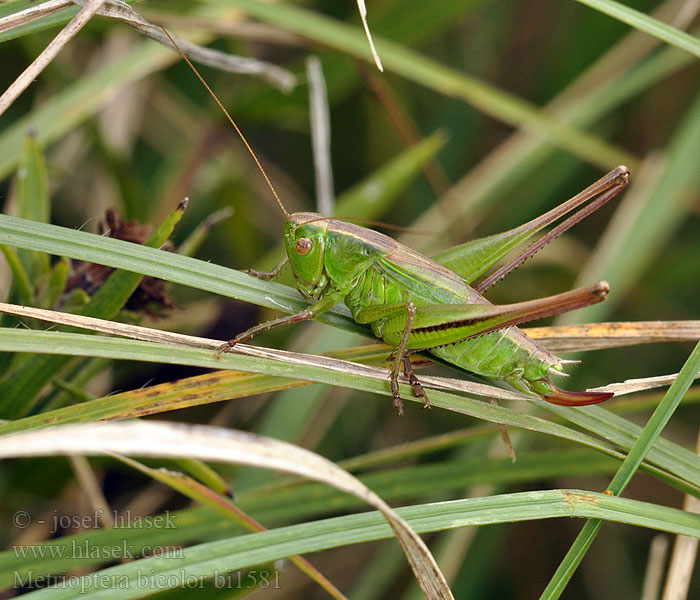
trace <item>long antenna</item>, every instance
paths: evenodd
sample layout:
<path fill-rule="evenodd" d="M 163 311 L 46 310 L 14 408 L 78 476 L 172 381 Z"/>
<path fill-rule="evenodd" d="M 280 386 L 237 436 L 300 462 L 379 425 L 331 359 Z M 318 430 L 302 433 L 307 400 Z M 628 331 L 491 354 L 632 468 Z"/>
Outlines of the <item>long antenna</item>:
<path fill-rule="evenodd" d="M 201 75 L 165 28 L 161 26 L 161 28 L 179 54 L 192 70 L 227 118 L 239 136 L 258 167 L 273 195 L 285 216 L 289 218 L 289 214 L 283 205 L 267 174 L 261 164 L 245 137 L 226 109 Z"/>

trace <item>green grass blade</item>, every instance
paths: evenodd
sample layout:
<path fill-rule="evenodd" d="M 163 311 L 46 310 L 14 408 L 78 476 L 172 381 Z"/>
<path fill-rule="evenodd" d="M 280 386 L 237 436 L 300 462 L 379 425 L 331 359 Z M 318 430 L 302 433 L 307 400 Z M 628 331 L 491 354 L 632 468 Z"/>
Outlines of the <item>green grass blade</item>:
<path fill-rule="evenodd" d="M 665 396 L 643 429 L 637 441 L 631 449 L 620 468 L 608 487 L 614 494 L 619 495 L 624 490 L 641 463 L 645 458 L 663 429 L 677 408 L 685 393 L 692 384 L 700 369 L 700 344 L 699 344 Z"/>
<path fill-rule="evenodd" d="M 141 278 L 139 273 L 123 270 L 117 270 L 110 277 L 95 293 L 91 298 L 89 303 L 78 313 L 84 316 L 109 319 L 116 315 L 129 297 L 137 287 Z M 142 245 L 157 250 L 167 242 L 181 218 L 185 209 L 185 204 L 181 204 L 173 211 L 167 217 Z"/>
<path fill-rule="evenodd" d="M 507 231 L 583 188 L 599 171 L 562 149 L 528 109 L 607 142 L 632 171 L 630 190 L 489 293 L 498 304 L 561 292 L 569 288 L 608 218 L 637 190 L 655 195 L 640 225 L 635 218 L 627 219 L 640 235 L 621 237 L 609 265 L 627 285 L 612 281 L 611 301 L 629 314 L 624 318 L 691 319 L 699 313 L 696 228 L 691 206 L 697 194 L 696 55 L 581 3 L 549 3 L 547 11 L 531 10 L 537 2 L 493 2 L 493 0 L 390 0 L 369 6 L 369 26 L 392 65 L 384 77 L 359 55 L 367 49 L 355 6 L 280 0 L 265 10 L 282 16 L 285 10 L 303 16 L 292 28 L 267 24 L 224 0 L 208 0 L 198 6 L 161 3 L 144 15 L 184 36 L 206 36 L 226 51 L 272 58 L 300 73 L 304 55 L 318 54 L 327 78 L 337 190 L 359 191 L 351 209 L 337 210 L 348 217 L 378 208 L 374 185 L 355 186 L 368 175 L 385 195 L 411 180 L 399 203 L 388 201 L 385 215 L 371 217 L 436 233 L 428 236 L 389 234 L 425 254 L 496 231 Z M 341 307 L 328 317 L 345 330 L 307 323 L 267 334 L 255 343 L 299 351 L 294 369 L 290 357 L 259 349 L 259 373 L 224 371 L 221 363 L 192 369 L 206 354 L 170 355 L 168 348 L 70 338 L 38 330 L 51 327 L 36 319 L 24 321 L 35 332 L 7 333 L 18 317 L 0 317 L 0 378 L 26 361 L 44 360 L 42 352 L 70 352 L 70 361 L 40 393 L 41 413 L 0 424 L 0 434 L 54 424 L 152 416 L 170 419 L 169 411 L 196 406 L 176 418 L 231 420 L 253 432 L 315 448 L 344 468 L 349 464 L 371 488 L 399 506 L 560 486 L 556 478 L 573 477 L 570 487 L 602 490 L 642 432 L 638 424 L 662 401 L 663 392 L 620 398 L 604 405 L 568 410 L 536 399 L 526 405 L 505 401 L 499 410 L 447 388 L 435 392 L 433 412 L 409 402 L 405 418 L 395 418 L 383 378 L 314 355 L 359 343 L 350 338 L 362 331 Z M 156 65 L 143 79 L 131 75 L 141 67 L 136 33 L 115 46 L 113 33 L 124 31 L 124 24 L 99 18 L 12 107 L 0 131 L 0 166 L 18 164 L 26 128 L 13 129 L 19 118 L 27 126 L 39 114 L 38 140 L 51 139 L 46 147 L 55 222 L 74 227 L 95 217 L 95 191 L 101 200 L 128 206 L 127 216 L 152 215 L 155 223 L 183 196 L 194 198 L 176 241 L 224 205 L 236 217 L 216 228 L 201 249 L 210 265 L 126 246 L 103 246 L 97 237 L 66 239 L 73 234 L 59 229 L 23 230 L 23 225 L 0 218 L 0 244 L 15 254 L 63 255 L 58 249 L 152 272 L 180 283 L 170 288 L 178 309 L 158 325 L 163 331 L 222 337 L 266 319 L 252 304 L 235 304 L 210 293 L 247 298 L 281 312 L 306 306 L 294 289 L 264 284 L 217 265 L 264 268 L 260 263 L 278 240 L 280 214 L 269 214 L 268 199 L 259 199 L 260 177 L 185 63 L 153 42 L 145 42 L 173 63 L 166 71 Z M 4 461 L 0 467 L 5 515 L 22 510 L 33 516 L 31 530 L 2 529 L 6 552 L 0 553 L 0 582 L 16 585 L 12 572 L 91 573 L 98 568 L 127 566 L 115 553 L 123 542 L 141 547 L 198 545 L 201 559 L 219 559 L 229 567 L 227 550 L 207 543 L 241 536 L 240 558 L 246 560 L 242 529 L 204 506 L 174 512 L 175 528 L 64 531 L 59 539 L 36 526 L 49 503 L 64 515 L 74 515 L 74 476 L 63 458 Z M 313 203 L 306 80 L 302 77 L 292 94 L 204 69 L 212 87 L 246 134 L 289 207 L 306 211 Z M 530 558 L 547 577 L 539 587 L 532 571 L 508 567 L 507 559 L 523 529 L 553 532 L 573 528 L 568 547 L 588 518 L 602 518 L 600 511 L 565 520 L 460 529 L 430 535 L 433 551 L 451 539 L 440 563 L 459 597 L 513 596 L 536 585 L 536 596 L 560 561 L 547 550 Z M 268 528 L 356 512 L 359 502 L 318 485 L 282 477 L 271 470 L 213 465 L 222 481 L 206 480 L 221 492 L 226 484 L 236 491 L 236 502 Z M 700 386 L 684 396 L 672 442 L 657 436 L 641 464 L 645 492 L 656 505 L 680 491 L 700 495 L 700 459 L 691 450 Z M 386 538 L 381 549 L 391 551 L 401 562 L 388 568 L 375 543 L 328 551 L 327 570 L 350 594 L 363 587 L 376 599 L 402 594 L 413 599 L 396 542 Z M 654 532 L 617 526 L 614 544 L 596 545 L 593 569 L 579 570 L 567 590 L 605 588 L 609 597 L 630 598 L 641 589 L 645 545 L 630 543 Z M 678 370 L 690 352 L 676 343 L 588 353 L 566 388 L 577 388 Z M 450 137 L 427 179 L 418 172 L 417 160 L 392 181 L 377 178 L 415 140 L 440 127 Z M 23 36 L 4 45 L 9 74 L 33 58 L 52 37 L 46 19 L 0 35 Z M 70 258 L 59 264 L 53 283 L 27 275 L 35 305 L 75 312 L 90 299 L 60 294 Z M 622 1 L 680 29 L 697 22 L 698 4 L 686 0 Z M 112 473 L 136 491 L 155 485 L 103 456 L 89 462 L 97 477 L 106 476 L 105 501 L 127 514 L 128 504 L 114 503 Z M 113 560 L 17 556 L 12 546 L 43 538 L 35 548 L 70 549 L 72 543 L 110 553 Z M 476 516 L 484 521 L 513 507 L 512 522 L 538 514 L 551 498 L 539 493 L 531 505 L 499 495 Z M 494 458 L 502 453 L 496 422 L 518 426 L 512 430 L 518 462 Z M 100 86 L 83 86 L 123 55 L 125 69 Z M 209 579 L 200 597 L 234 597 L 251 591 L 219 588 Z M 36 5 L 34 0 L 0 2 L 0 15 Z M 279 572 L 287 595 L 299 579 L 288 567 Z M 338 540 L 354 530 L 350 520 L 333 521 Z M 188 589 L 157 590 L 150 597 L 186 597 Z M 208 374 L 140 388 L 144 381 L 170 381 L 196 371 Z M 54 103 L 66 90 L 83 90 L 70 103 Z M 577 510 L 583 497 L 571 491 L 566 498 Z M 514 132 L 502 119 L 530 123 Z M 349 573 L 345 561 L 332 560 L 341 553 L 358 567 Z M 651 518 L 647 506 L 623 509 Z M 100 588 L 105 596 L 122 597 L 123 590 Z M 624 492 L 627 499 L 640 489 L 632 483 Z M 282 552 L 282 538 L 265 538 Z M 291 285 L 289 269 L 276 282 Z M 584 502 L 598 506 L 604 501 L 587 495 Z M 316 591 L 307 588 L 292 595 L 307 597 Z M 672 223 L 663 214 L 681 209 Z M 252 394 L 281 390 L 266 399 Z M 250 568 L 273 571 L 270 562 Z M 448 181 L 461 182 L 444 195 Z M 289 537 L 307 530 L 284 529 Z M 418 371 L 429 387 L 436 381 Z M 417 58 L 415 75 L 407 59 Z M 683 148 L 674 145 L 687 132 Z"/>
<path fill-rule="evenodd" d="M 643 431 L 641 427 L 601 407 L 589 407 L 585 410 L 577 410 L 565 407 L 547 406 L 548 410 L 581 427 L 588 431 L 593 431 L 625 451 L 629 451 L 640 437 Z M 675 464 L 674 472 L 681 477 L 693 479 L 697 455 L 689 449 L 681 447 L 663 438 L 657 438 L 653 448 L 648 454 L 646 460 L 652 464 L 658 465 L 666 464 L 669 459 Z"/>
<path fill-rule="evenodd" d="M 306 305 L 297 296 L 296 291 L 268 282 L 262 282 L 243 274 L 208 263 L 102 237 L 52 226 L 24 221 L 0 215 L 0 242 L 9 242 L 17 245 L 65 255 L 84 260 L 91 260 L 113 266 L 142 272 L 150 275 L 281 309 L 291 312 Z M 363 330 L 348 318 L 338 312 L 329 316 L 329 320 L 354 331 Z M 488 410 L 481 405 L 477 411 L 490 421 Z M 451 399 L 447 403 L 459 411 L 465 410 Z M 40 347 L 34 347 L 35 351 L 39 351 Z M 210 365 L 216 369 L 219 365 Z"/>
<path fill-rule="evenodd" d="M 34 296 L 31 282 L 25 269 L 16 252 L 11 248 L 5 245 L 0 245 L 0 249 L 5 259 L 12 274 L 12 283 L 21 303 L 28 305 L 32 305 L 34 301 Z"/>
<path fill-rule="evenodd" d="M 337 216 L 349 216 L 361 219 L 374 219 L 395 202 L 398 197 L 415 178 L 420 172 L 423 167 L 431 161 L 446 144 L 447 138 L 444 132 L 438 131 L 405 150 L 369 176 L 338 196 L 336 210 Z"/>
<path fill-rule="evenodd" d="M 6 374 L 0 382 L 0 414 L 5 418 L 16 418 L 25 414 L 34 403 L 37 395 L 50 379 L 69 361 L 67 356 L 43 356 L 26 363 L 16 370 Z M 136 272 L 119 270 L 114 272 L 90 299 L 80 312 L 84 316 L 109 319 L 115 316 L 138 286 L 142 276 Z M 183 213 L 184 204 L 171 213 L 149 238 L 144 242 L 144 246 L 158 248 L 166 242 Z"/>
<path fill-rule="evenodd" d="M 52 225 L 48 225 L 0 215 L 0 242 L 20 248 L 27 248 L 143 274 L 249 302 L 290 313 L 298 312 L 307 306 L 296 290 L 271 282 L 266 282 L 237 271 L 188 257 L 118 240 Z M 366 333 L 368 329 L 356 324 L 345 307 L 338 306 L 317 319 L 357 333 Z"/>
<path fill-rule="evenodd" d="M 317 521 L 185 548 L 177 561 L 158 558 L 147 558 L 99 571 L 100 576 L 116 578 L 125 581 L 125 589 L 114 590 L 113 596 L 105 593 L 88 574 L 75 584 L 85 584 L 85 593 L 80 598 L 92 599 L 111 597 L 123 599 L 145 597 L 151 590 L 135 584 L 138 574 L 157 574 L 166 577 L 177 573 L 180 577 L 207 577 L 272 561 L 294 554 L 301 554 L 392 537 L 393 533 L 377 512 L 361 514 Z M 419 534 L 467 526 L 513 522 L 550 518 L 593 517 L 687 535 L 700 536 L 700 516 L 679 510 L 622 498 L 575 490 L 549 490 L 504 495 L 406 507 L 396 510 Z M 31 599 L 74 599 L 75 589 L 59 588 L 34 591 Z M 157 544 L 157 537 L 151 532 L 152 540 Z"/>
<path fill-rule="evenodd" d="M 67 259 L 61 258 L 50 271 L 46 284 L 37 300 L 37 307 L 50 310 L 57 304 L 65 289 L 70 270 L 70 265 Z"/>
<path fill-rule="evenodd" d="M 35 4 L 32 0 L 9 0 L 1 4 L 0 5 L 0 17 L 4 17 L 8 15 L 14 14 L 21 11 L 31 7 Z"/>
<path fill-rule="evenodd" d="M 462 199 L 457 203 L 446 199 L 426 212 L 414 226 L 421 228 L 442 228 L 446 226 L 444 214 L 470 216 L 484 207 L 488 203 L 516 192 L 532 177 L 542 172 L 556 155 L 556 150 L 547 142 L 538 137 L 519 132 L 483 161 L 472 173 L 468 173 L 454 188 L 454 194 Z M 560 95 L 567 96 L 566 102 L 556 99 L 547 108 L 563 121 L 579 127 L 589 127 L 601 119 L 604 115 L 651 88 L 655 84 L 692 62 L 692 57 L 674 48 L 666 48 L 648 59 L 621 72 L 616 70 L 613 76 L 594 86 L 579 86 L 577 80 Z M 633 163 L 626 163 L 635 173 L 640 162 L 635 159 Z M 616 54 L 614 48 L 606 57 Z M 431 245 L 432 252 L 439 248 Z"/>
<path fill-rule="evenodd" d="M 610 491 L 616 495 L 621 494 L 675 411 L 686 392 L 692 384 L 700 369 L 700 343 L 698 343 L 681 370 L 678 376 L 649 420 L 609 485 Z M 558 598 L 561 594 L 595 538 L 602 524 L 602 520 L 594 519 L 586 523 L 542 594 L 543 599 Z"/>
<path fill-rule="evenodd" d="M 291 361 L 284 360 L 285 353 L 258 349 L 254 356 L 237 352 L 218 354 L 210 350 L 191 348 L 116 338 L 99 337 L 81 334 L 47 331 L 29 331 L 18 329 L 0 329 L 0 349 L 10 351 L 76 355 L 186 365 L 219 369 L 223 368 L 337 385 L 387 395 L 391 394 L 384 370 L 366 368 L 352 363 L 334 363 L 323 357 L 306 356 L 302 364 L 291 355 Z M 431 396 L 432 404 L 488 420 L 532 428 L 573 439 L 592 443 L 601 448 L 605 448 L 607 444 L 598 444 L 586 436 L 540 418 L 516 413 L 502 407 L 433 389 Z M 410 386 L 401 384 L 402 397 L 413 400 Z M 12 425 L 0 425 L 0 432 Z"/>
<path fill-rule="evenodd" d="M 639 11 L 612 0 L 576 0 L 595 9 L 669 44 L 684 50 L 700 58 L 700 39 L 663 22 L 657 20 Z"/>
<path fill-rule="evenodd" d="M 70 333 L 0 329 L 0 349 L 17 352 L 50 353 L 186 365 L 218 369 L 224 368 L 328 384 L 385 395 L 390 393 L 384 370 L 369 370 L 353 363 L 335 363 L 324 357 L 307 356 L 303 365 L 294 357 L 290 363 L 283 360 L 284 354 L 276 351 L 257 350 L 255 357 L 233 352 L 218 356 L 211 351 L 115 338 L 108 338 Z M 431 390 L 431 403 L 435 406 L 488 421 L 533 430 L 579 443 L 616 457 L 622 456 L 612 446 L 589 435 L 547 420 L 474 399 L 437 390 Z M 141 401 L 145 405 L 152 403 L 142 396 L 128 414 L 124 415 L 125 407 L 107 398 L 0 425 L 0 432 L 4 433 L 44 426 L 59 421 L 63 423 L 81 421 L 87 417 L 104 419 L 133 414 Z M 694 465 L 665 456 L 658 461 L 661 468 L 649 466 L 651 470 L 685 489 L 700 481 L 700 458 L 695 459 Z M 403 399 L 415 401 L 410 386 L 401 384 L 400 388 Z"/>
<path fill-rule="evenodd" d="M 176 458 L 184 455 L 209 461 L 266 468 L 320 482 L 355 496 L 381 513 L 404 551 L 407 561 L 428 600 L 454 600 L 447 583 L 428 547 L 411 527 L 382 499 L 353 476 L 322 456 L 298 446 L 243 431 L 219 427 L 138 421 L 66 426 L 6 436 L 0 439 L 0 455 L 7 457 L 37 456 L 114 453 L 143 456 Z M 204 487 L 189 479 L 201 491 L 206 491 Z M 212 500 L 214 495 L 207 491 L 208 500 Z M 179 587 L 169 583 L 166 587 Z"/>
<path fill-rule="evenodd" d="M 465 485 L 492 480 L 501 483 L 521 484 L 535 477 L 558 477 L 585 473 L 587 464 L 591 466 L 591 473 L 607 474 L 613 472 L 617 462 L 591 451 L 549 452 L 524 454 L 513 469 L 503 469 L 508 459 L 484 459 L 454 460 L 438 464 L 436 472 L 428 465 L 405 468 L 395 474 L 386 471 L 360 476 L 360 480 L 388 501 L 401 503 L 411 499 L 417 494 L 433 494 L 438 484 L 442 494 L 463 489 Z M 332 516 L 340 511 L 362 509 L 362 503 L 350 496 L 321 484 L 295 480 L 293 485 L 262 488 L 237 494 L 236 507 L 268 526 L 273 526 Z M 81 566 L 97 566 L 104 563 L 104 559 L 97 556 L 70 557 L 71 547 L 107 547 L 117 540 L 116 534 L 106 531 L 92 530 L 44 542 L 41 547 L 57 549 L 47 551 L 43 557 L 31 554 L 21 558 L 11 550 L 0 553 L 0 587 L 11 584 L 13 568 L 24 577 L 29 571 L 42 572 L 59 572 L 66 568 Z M 163 545 L 176 545 L 209 538 L 218 531 L 227 537 L 241 533 L 241 529 L 202 508 L 195 508 L 169 513 L 169 520 L 177 524 L 177 531 L 139 531 L 134 528 L 122 532 L 122 539 L 127 538 L 134 553 L 141 553 L 143 546 L 154 542 L 153 536 Z"/>
<path fill-rule="evenodd" d="M 38 142 L 34 133 L 30 131 L 25 137 L 23 142 L 17 174 L 17 191 L 16 195 L 17 209 L 17 215 L 21 218 L 46 223 L 50 222 L 50 210 L 47 169 L 40 144 Z M 18 255 L 33 282 L 47 274 L 49 267 L 48 257 L 45 253 L 22 250 Z"/>

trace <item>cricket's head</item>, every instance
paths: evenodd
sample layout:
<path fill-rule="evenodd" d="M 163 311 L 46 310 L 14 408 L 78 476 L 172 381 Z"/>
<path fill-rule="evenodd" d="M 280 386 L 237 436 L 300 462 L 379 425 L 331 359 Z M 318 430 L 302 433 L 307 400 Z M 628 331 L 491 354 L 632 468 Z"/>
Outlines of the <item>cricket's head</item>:
<path fill-rule="evenodd" d="M 285 224 L 284 238 L 286 250 L 291 268 L 297 283 L 297 288 L 307 300 L 317 300 L 324 291 L 328 284 L 324 263 L 328 219 L 317 213 L 305 212 L 290 214 Z"/>

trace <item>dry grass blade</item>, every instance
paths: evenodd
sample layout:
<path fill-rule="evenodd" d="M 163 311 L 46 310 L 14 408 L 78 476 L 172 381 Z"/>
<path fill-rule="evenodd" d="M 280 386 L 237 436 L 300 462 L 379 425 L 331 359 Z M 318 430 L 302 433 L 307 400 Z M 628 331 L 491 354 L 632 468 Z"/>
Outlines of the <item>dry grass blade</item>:
<path fill-rule="evenodd" d="M 662 534 L 658 534 L 653 539 L 649 549 L 649 554 L 642 591 L 640 595 L 640 600 L 655 600 L 659 597 L 663 576 L 664 566 L 668 551 L 668 537 Z"/>
<path fill-rule="evenodd" d="M 163 457 L 189 457 L 207 461 L 226 462 L 282 471 L 324 483 L 358 497 L 380 511 L 394 531 L 427 598 L 432 599 L 453 599 L 445 579 L 426 545 L 407 523 L 400 517 L 378 496 L 353 476 L 317 454 L 287 443 L 245 432 L 208 426 L 150 422 L 118 423 L 64 426 L 33 432 L 5 436 L 0 441 L 0 458 L 62 454 L 91 454 L 109 452 L 131 455 Z"/>
<path fill-rule="evenodd" d="M 223 341 L 186 335 L 67 313 L 0 303 L 0 312 L 83 328 L 144 341 L 218 351 L 222 347 Z M 343 373 L 352 373 L 384 381 L 387 377 L 387 370 L 325 356 L 303 354 L 242 344 L 236 344 L 234 352 L 250 356 L 278 361 L 299 366 L 311 365 Z M 531 397 L 517 392 L 513 392 L 492 386 L 463 380 L 441 377 L 422 377 L 421 382 L 427 387 L 468 393 L 476 396 L 509 400 L 527 400 Z M 404 376 L 403 381 L 408 381 Z"/>
<path fill-rule="evenodd" d="M 367 21 L 367 9 L 364 0 L 357 0 L 358 7 L 363 25 L 374 61 L 379 71 L 383 72 L 384 69 L 379 56 L 376 50 Z"/>
<path fill-rule="evenodd" d="M 698 339 L 699 321 L 677 322 L 610 323 L 527 329 L 528 333 L 535 331 L 534 338 L 540 340 L 547 339 L 564 341 L 556 349 L 560 351 L 566 350 L 591 349 L 595 342 L 596 331 L 607 334 L 600 337 L 598 348 L 603 348 L 655 341 L 685 341 Z M 9 304 L 0 303 L 0 312 L 98 331 L 144 341 L 218 351 L 223 341 L 193 336 L 66 313 Z M 326 356 L 303 354 L 237 343 L 234 351 L 250 356 L 303 366 L 310 365 L 345 373 L 350 372 L 375 379 L 386 380 L 386 370 Z M 422 376 L 420 381 L 425 387 L 466 393 L 487 399 L 514 400 L 530 400 L 527 395 L 486 384 L 446 377 Z M 674 381 L 676 374 L 628 380 L 596 388 L 589 391 L 610 392 L 621 395 L 668 386 Z M 588 346 L 585 337 L 576 335 L 590 327 L 594 343 Z M 676 327 L 667 327 L 668 323 L 674 323 Z M 545 342 L 548 348 L 555 346 Z"/>
<path fill-rule="evenodd" d="M 259 76 L 283 91 L 287 92 L 292 90 L 296 84 L 296 78 L 289 70 L 254 58 L 236 56 L 208 48 L 203 47 L 178 37 L 174 37 L 176 43 L 182 51 L 194 61 L 225 71 Z M 98 14 L 118 20 L 132 27 L 144 35 L 156 41 L 177 51 L 176 47 L 160 27 L 149 22 L 140 15 L 129 5 L 119 0 L 110 0 Z"/>
<path fill-rule="evenodd" d="M 97 477 L 86 458 L 82 456 L 71 456 L 69 461 L 81 491 L 87 499 L 91 507 L 100 518 L 100 522 L 103 527 L 114 527 L 114 515 L 107 500 L 104 495 Z"/>
<path fill-rule="evenodd" d="M 700 340 L 700 321 L 696 320 L 686 321 L 656 321 L 591 323 L 587 324 L 528 328 L 524 329 L 529 336 L 541 343 L 549 350 L 555 352 L 567 352 L 593 350 L 627 346 L 648 343 L 694 341 Z"/>
<path fill-rule="evenodd" d="M 332 166 L 331 155 L 331 128 L 326 85 L 323 73 L 321 61 L 316 56 L 309 56 L 306 61 L 306 65 L 309 87 L 309 104 L 311 135 L 312 141 L 318 212 L 325 215 L 333 215 L 334 199 Z"/>
<path fill-rule="evenodd" d="M 241 57 L 198 45 L 180 38 L 176 38 L 178 44 L 192 60 L 228 72 L 257 76 L 285 92 L 291 91 L 296 86 L 296 77 L 291 71 L 273 64 L 250 57 Z M 160 28 L 146 20 L 130 6 L 120 0 L 105 0 L 103 5 L 96 10 L 97 15 L 117 20 L 133 28 L 143 35 L 169 47 L 173 47 Z M 50 0 L 37 6 L 12 14 L 0 19 L 0 33 L 23 25 L 75 4 L 86 5 L 82 0 Z"/>
<path fill-rule="evenodd" d="M 0 312 L 10 314 L 93 330 L 108 334 L 119 335 L 135 339 L 160 343 L 168 343 L 180 346 L 199 348 L 210 348 L 216 351 L 223 342 L 210 339 L 173 333 L 139 326 L 134 326 L 97 318 L 9 304 L 0 303 Z"/>
<path fill-rule="evenodd" d="M 66 313 L 9 304 L 0 303 L 0 312 L 98 331 L 144 341 L 218 351 L 223 341 L 193 336 Z M 667 322 L 611 323 L 599 324 L 602 332 L 613 338 L 612 343 L 601 343 L 597 347 L 602 348 L 639 343 L 656 341 L 698 340 L 698 321 L 678 322 L 674 334 L 669 334 L 666 327 Z M 237 343 L 235 352 L 246 355 L 301 366 L 315 366 L 334 371 L 345 373 L 349 372 L 374 379 L 386 380 L 386 370 L 326 356 L 303 354 Z M 460 392 L 488 399 L 513 400 L 530 400 L 527 395 L 486 384 L 446 377 L 422 376 L 420 381 L 425 387 Z M 667 386 L 673 382 L 677 374 L 628 380 L 588 390 L 599 392 L 611 392 L 621 395 Z M 565 343 L 557 350 L 593 349 L 584 342 L 585 338 L 577 339 L 576 332 L 579 328 L 597 328 L 596 324 L 581 326 L 568 326 L 544 328 L 533 328 L 526 330 L 537 332 L 534 338 L 540 340 L 550 337 L 556 341 L 559 337 L 551 331 L 570 331 L 569 338 L 562 334 Z M 610 336 L 609 331 L 622 332 L 617 336 Z M 553 347 L 545 343 L 548 348 Z"/>
<path fill-rule="evenodd" d="M 675 541 L 670 562 L 662 600 L 674 600 L 688 597 L 688 593 L 697 556 L 699 542 L 698 538 L 678 534 Z M 694 496 L 685 495 L 683 505 L 683 511 L 700 514 L 700 499 Z M 696 453 L 700 454 L 700 435 L 696 443 Z"/>
<path fill-rule="evenodd" d="M 77 33 L 97 12 L 106 0 L 88 0 L 80 11 L 46 47 L 32 63 L 10 86 L 0 97 L 0 114 L 1 116 L 20 94 L 31 84 L 58 53 Z"/>
<path fill-rule="evenodd" d="M 663 387 L 671 385 L 678 375 L 678 372 L 674 374 L 634 379 L 630 379 L 620 383 L 615 383 L 591 389 L 590 391 L 603 392 L 613 392 L 616 396 Z M 700 372 L 696 377 L 700 377 Z"/>
<path fill-rule="evenodd" d="M 28 23 L 74 4 L 71 0 L 48 0 L 48 1 L 18 12 L 8 15 L 0 20 L 0 33 Z"/>
<path fill-rule="evenodd" d="M 211 508 L 231 519 L 249 531 L 255 532 L 268 531 L 265 527 L 241 509 L 230 499 L 220 494 L 184 473 L 163 468 L 152 468 L 128 457 L 117 454 L 110 454 L 116 459 L 161 483 L 168 486 L 195 501 Z M 348 600 L 346 596 L 331 583 L 324 575 L 302 556 L 296 555 L 289 557 L 289 560 L 316 582 L 333 598 L 337 600 Z"/>

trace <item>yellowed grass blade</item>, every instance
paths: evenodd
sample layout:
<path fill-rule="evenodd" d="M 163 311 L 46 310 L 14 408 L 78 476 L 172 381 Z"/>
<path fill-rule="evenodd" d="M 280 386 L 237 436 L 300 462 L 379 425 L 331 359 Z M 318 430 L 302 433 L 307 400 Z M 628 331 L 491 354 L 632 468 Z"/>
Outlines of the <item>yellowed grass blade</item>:
<path fill-rule="evenodd" d="M 527 334 L 553 352 L 562 352 L 581 351 L 619 347 L 648 343 L 663 342 L 696 341 L 700 339 L 700 320 L 690 320 L 686 321 L 651 321 L 629 322 L 608 322 L 563 326 L 523 328 Z"/>

